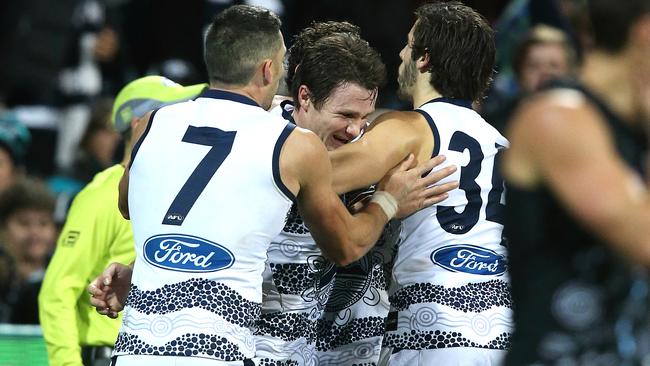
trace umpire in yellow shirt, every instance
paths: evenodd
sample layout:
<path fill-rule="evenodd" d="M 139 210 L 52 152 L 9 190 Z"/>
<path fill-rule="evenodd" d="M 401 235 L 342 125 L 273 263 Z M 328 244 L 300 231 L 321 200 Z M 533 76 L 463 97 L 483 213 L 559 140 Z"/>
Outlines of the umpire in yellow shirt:
<path fill-rule="evenodd" d="M 196 97 L 208 85 L 202 84 L 184 87 L 160 76 L 149 76 L 135 80 L 124 87 L 115 99 L 112 114 L 112 123 L 125 139 L 124 161 L 120 164 L 115 165 L 97 174 L 91 182 L 75 197 L 58 241 L 55 253 L 47 269 L 39 296 L 39 315 L 51 366 L 70 365 L 109 365 L 111 353 L 122 319 L 112 319 L 98 314 L 90 304 L 85 290 L 87 284 L 100 274 L 111 262 L 130 263 L 135 259 L 133 236 L 130 222 L 124 219 L 118 209 L 118 184 L 129 156 L 131 125 L 135 119 L 156 108 Z"/>

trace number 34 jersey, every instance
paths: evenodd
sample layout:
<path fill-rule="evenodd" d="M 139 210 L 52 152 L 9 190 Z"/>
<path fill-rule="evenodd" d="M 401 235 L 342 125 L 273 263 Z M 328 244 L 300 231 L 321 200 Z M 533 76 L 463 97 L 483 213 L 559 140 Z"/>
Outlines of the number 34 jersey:
<path fill-rule="evenodd" d="M 512 306 L 507 268 L 507 254 L 502 242 L 502 218 L 504 185 L 498 170 L 499 153 L 508 146 L 508 141 L 473 110 L 469 102 L 441 98 L 429 102 L 415 110 L 426 118 L 432 130 L 435 144 L 433 154 L 447 156 L 446 165 L 457 165 L 458 171 L 440 183 L 457 180 L 461 186 L 450 193 L 449 198 L 439 204 L 420 211 L 404 220 L 393 271 L 391 287 L 389 291 L 391 306 L 384 345 L 391 348 L 393 353 L 403 350 L 428 350 L 457 347 L 504 349 L 508 347 L 512 326 Z"/>
<path fill-rule="evenodd" d="M 192 101 L 164 107 L 155 112 L 147 129 L 134 148 L 129 178 L 129 208 L 136 245 L 136 260 L 123 323 L 117 340 L 115 354 L 145 354 L 202 357 L 226 361 L 238 361 L 254 357 L 255 350 L 252 330 L 261 310 L 262 290 L 262 276 L 269 242 L 281 231 L 293 195 L 280 181 L 278 158 L 283 143 L 293 127 L 280 117 L 270 115 L 252 100 L 240 95 L 218 90 L 208 90 Z"/>

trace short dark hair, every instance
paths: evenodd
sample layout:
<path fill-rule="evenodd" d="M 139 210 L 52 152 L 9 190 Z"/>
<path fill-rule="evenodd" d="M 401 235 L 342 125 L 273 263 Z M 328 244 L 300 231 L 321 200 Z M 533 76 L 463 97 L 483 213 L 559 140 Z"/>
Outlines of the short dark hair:
<path fill-rule="evenodd" d="M 378 52 L 356 34 L 348 33 L 336 33 L 332 35 L 320 38 L 311 45 L 302 49 L 303 55 L 292 79 L 290 87 L 292 96 L 296 102 L 296 108 L 299 108 L 298 97 L 298 90 L 301 85 L 306 85 L 310 90 L 310 98 L 318 110 L 327 101 L 331 93 L 336 87 L 350 83 L 356 84 L 369 90 L 375 90 L 383 86 L 386 80 L 386 69 Z"/>
<path fill-rule="evenodd" d="M 217 15 L 210 26 L 206 36 L 204 57 L 210 81 L 220 83 L 232 85 L 245 85 L 251 80 L 256 68 L 263 59 L 273 57 L 281 45 L 282 41 L 278 34 L 280 30 L 281 22 L 277 15 L 262 7 L 243 5 L 236 5 L 228 8 Z"/>
<path fill-rule="evenodd" d="M 40 210 L 50 212 L 53 216 L 55 205 L 55 199 L 52 193 L 44 183 L 38 180 L 27 178 L 22 178 L 17 181 L 0 194 L 0 225 L 5 226 L 8 219 L 19 210 L 28 209 Z"/>
<path fill-rule="evenodd" d="M 494 32 L 484 17 L 479 14 L 469 7 L 455 1 L 430 3 L 420 6 L 415 12 L 417 19 L 413 34 L 412 59 L 416 60 L 425 54 L 429 55 L 430 84 L 445 97 L 471 100 L 475 101 L 482 97 L 492 78 L 495 59 L 495 52 Z"/>
<path fill-rule="evenodd" d="M 359 27 L 348 22 L 342 21 L 325 21 L 323 22 L 314 22 L 303 30 L 293 38 L 293 42 L 288 52 L 287 63 L 287 73 L 286 80 L 288 86 L 291 86 L 296 69 L 304 56 L 305 48 L 312 46 L 315 42 L 324 37 L 340 33 L 346 33 L 355 35 L 359 35 L 360 31 Z"/>
<path fill-rule="evenodd" d="M 640 18 L 650 12 L 650 0 L 624 0 L 620 1 L 604 0 L 590 0 L 588 4 L 595 48 L 603 50 L 612 53 L 620 52 L 624 48 L 627 43 L 631 27 Z"/>

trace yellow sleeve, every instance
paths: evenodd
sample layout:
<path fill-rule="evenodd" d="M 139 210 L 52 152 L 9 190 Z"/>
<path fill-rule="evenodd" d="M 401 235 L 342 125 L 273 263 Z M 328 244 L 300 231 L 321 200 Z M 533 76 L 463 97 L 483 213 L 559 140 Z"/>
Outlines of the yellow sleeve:
<path fill-rule="evenodd" d="M 50 366 L 65 365 L 82 365 L 80 341 L 80 325 L 78 321 L 88 310 L 79 308 L 77 304 L 81 296 L 88 296 L 86 289 L 90 277 L 108 250 L 109 243 L 106 236 L 101 234 L 111 225 L 110 212 L 115 210 L 116 199 L 106 199 L 112 192 L 105 190 L 99 190 L 86 187 L 75 199 L 69 211 L 68 216 L 57 243 L 56 251 L 47 269 L 39 296 L 39 315 L 48 353 Z"/>

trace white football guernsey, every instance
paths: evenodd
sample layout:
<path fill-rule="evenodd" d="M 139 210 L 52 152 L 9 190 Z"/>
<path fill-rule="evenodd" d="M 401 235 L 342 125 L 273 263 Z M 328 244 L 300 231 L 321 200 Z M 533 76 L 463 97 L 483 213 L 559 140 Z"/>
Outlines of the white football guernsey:
<path fill-rule="evenodd" d="M 468 364 L 497 364 L 506 352 L 496 352 L 493 356 L 490 350 L 507 350 L 512 330 L 512 305 L 506 259 L 506 249 L 502 244 L 502 218 L 504 185 L 497 167 L 499 152 L 508 147 L 508 141 L 473 110 L 470 102 L 440 98 L 425 104 L 416 111 L 422 114 L 430 124 L 435 144 L 433 155 L 446 155 L 447 161 L 436 170 L 452 164 L 460 168 L 456 173 L 440 182 L 459 180 L 460 187 L 450 193 L 449 198 L 439 204 L 420 211 L 403 220 L 403 226 L 394 265 L 390 296 L 391 308 L 384 345 L 389 352 L 391 365 L 407 365 L 417 361 L 451 364 L 459 359 L 436 358 L 435 351 L 445 349 L 439 355 L 447 355 L 458 349 Z"/>
<path fill-rule="evenodd" d="M 385 332 L 385 322 L 389 310 L 388 285 L 401 224 L 400 220 L 392 220 L 387 223 L 381 236 L 375 246 L 361 259 L 345 267 L 338 267 L 329 299 L 322 318 L 319 322 L 318 345 L 319 366 L 376 365 L 379 359 L 382 342 Z M 345 201 L 350 205 L 371 196 L 375 190 L 374 187 L 345 194 Z"/>
<path fill-rule="evenodd" d="M 294 127 L 281 118 L 271 115 L 247 97 L 221 90 L 207 90 L 195 100 L 161 108 L 152 115 L 149 126 L 134 148 L 129 178 L 129 208 L 136 245 L 136 260 L 122 326 L 115 347 L 114 355 L 156 355 L 200 357 L 225 361 L 243 361 L 255 356 L 253 332 L 261 310 L 262 292 L 262 274 L 269 244 L 282 228 L 293 197 L 280 180 L 278 157 L 283 143 Z"/>
<path fill-rule="evenodd" d="M 262 314 L 257 324 L 256 337 L 256 354 L 260 366 L 273 365 L 289 365 L 312 366 L 317 365 L 316 349 L 317 321 L 321 316 L 328 298 L 336 267 L 332 262 L 325 258 L 301 218 L 294 203 L 286 218 L 286 223 L 280 234 L 272 240 L 268 250 L 268 257 L 264 274 Z M 289 101 L 283 101 L 280 105 L 272 110 L 271 114 L 278 115 L 292 123 L 293 104 Z"/>

